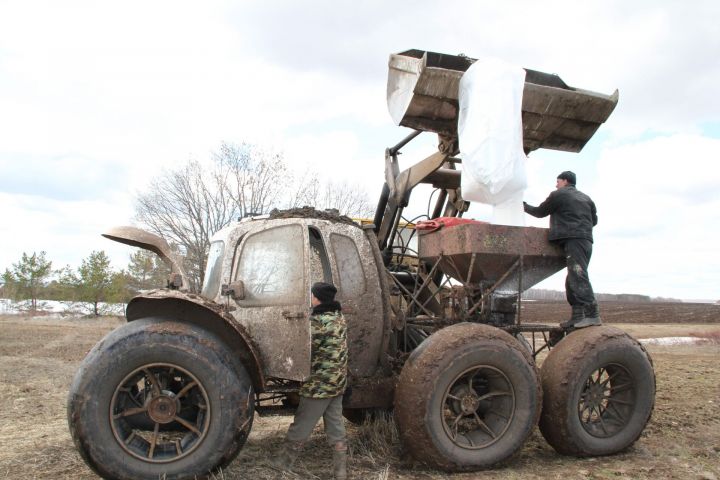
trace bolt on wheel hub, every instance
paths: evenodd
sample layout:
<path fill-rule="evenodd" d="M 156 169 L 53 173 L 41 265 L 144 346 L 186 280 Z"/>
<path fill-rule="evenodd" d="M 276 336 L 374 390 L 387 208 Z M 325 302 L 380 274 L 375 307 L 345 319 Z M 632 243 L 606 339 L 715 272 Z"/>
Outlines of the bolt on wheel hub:
<path fill-rule="evenodd" d="M 155 423 L 166 424 L 174 420 L 178 410 L 178 401 L 170 395 L 164 394 L 150 399 L 148 403 L 148 415 Z"/>
<path fill-rule="evenodd" d="M 462 397 L 461 404 L 462 414 L 468 415 L 474 413 L 479 407 L 480 402 L 479 398 L 476 394 L 467 394 Z"/>

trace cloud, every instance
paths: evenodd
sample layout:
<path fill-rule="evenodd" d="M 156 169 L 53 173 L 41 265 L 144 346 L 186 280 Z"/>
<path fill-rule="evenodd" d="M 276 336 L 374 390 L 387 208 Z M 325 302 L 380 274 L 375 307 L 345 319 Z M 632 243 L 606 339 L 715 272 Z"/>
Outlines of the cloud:
<path fill-rule="evenodd" d="M 75 267 L 94 250 L 106 250 L 117 268 L 127 265 L 128 249 L 103 239 L 100 235 L 111 226 L 126 223 L 131 214 L 129 199 L 116 195 L 108 195 L 105 200 L 51 200 L 38 196 L 0 193 L 0 202 L 3 206 L 0 227 L 0 236 L 3 240 L 3 247 L 0 251 L 0 271 L 21 259 L 22 252 L 46 251 L 48 259 L 52 261 L 55 269 L 69 264 Z"/>
<path fill-rule="evenodd" d="M 682 134 L 652 139 L 605 150 L 597 166 L 599 173 L 593 197 L 596 202 L 601 220 L 596 230 L 596 253 L 592 269 L 605 279 L 599 284 L 606 292 L 632 291 L 657 296 L 680 296 L 684 298 L 713 298 L 717 296 L 716 286 L 720 280 L 720 261 L 714 239 L 720 235 L 720 226 L 717 221 L 720 204 L 720 171 L 716 168 L 714 157 L 720 145 L 720 140 L 696 135 Z"/>
<path fill-rule="evenodd" d="M 9 193 L 39 196 L 48 199 L 71 200 L 81 200 L 106 196 L 114 190 L 123 190 L 128 175 L 127 166 L 120 164 L 109 165 L 80 155 L 65 155 L 49 157 L 23 154 L 14 155 L 0 153 L 0 164 L 2 168 L 0 179 L 0 190 Z M 108 175 L 108 169 L 112 169 L 112 176 Z"/>
<path fill-rule="evenodd" d="M 542 201 L 552 188 L 555 174 L 571 167 L 598 204 L 600 219 L 593 271 L 601 291 L 638 291 L 656 286 L 669 296 L 686 284 L 704 293 L 719 270 L 706 240 L 714 237 L 718 177 L 711 164 L 719 136 L 707 129 L 720 123 L 720 98 L 711 94 L 720 82 L 720 66 L 706 53 L 720 50 L 720 37 L 716 33 L 720 10 L 718 2 L 698 1 L 689 6 L 671 2 L 575 2 L 560 0 L 548 3 L 447 1 L 349 2 L 174 1 L 106 3 L 72 0 L 65 2 L 7 0 L 0 5 L 0 192 L 6 223 L 0 261 L 7 265 L 32 245 L 73 263 L 97 245 L 96 236 L 106 225 L 131 221 L 134 192 L 143 190 L 162 169 L 180 165 L 191 157 L 203 160 L 223 141 L 261 143 L 284 149 L 287 161 L 300 170 L 310 165 L 330 175 L 363 183 L 374 198 L 383 182 L 383 149 L 398 142 L 408 131 L 392 126 L 384 99 L 388 54 L 414 48 L 474 56 L 493 55 L 526 67 L 559 74 L 569 85 L 606 93 L 620 88 L 619 107 L 581 155 L 535 152 L 529 161 L 527 201 Z M 436 137 L 426 134 L 403 150 L 402 169 L 435 151 Z M 424 213 L 429 192 L 413 192 L 412 208 Z M 473 214 L 486 217 L 488 209 L 478 206 Z"/>

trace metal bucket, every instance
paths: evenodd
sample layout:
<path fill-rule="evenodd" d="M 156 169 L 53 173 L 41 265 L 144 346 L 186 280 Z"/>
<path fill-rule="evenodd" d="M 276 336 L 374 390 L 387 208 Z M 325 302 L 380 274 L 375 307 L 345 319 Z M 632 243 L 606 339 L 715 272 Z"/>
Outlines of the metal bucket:
<path fill-rule="evenodd" d="M 387 90 L 387 101 L 391 116 L 396 124 L 419 130 L 428 131 L 452 137 L 457 137 L 458 103 L 458 90 L 460 79 L 475 59 L 463 56 L 448 55 L 418 50 L 410 50 L 390 56 Z M 526 69 L 526 76 L 522 105 L 524 148 L 526 153 L 541 148 L 545 148 L 573 152 L 579 152 L 599 127 L 611 114 L 618 102 L 618 91 L 608 95 L 570 87 L 557 75 Z"/>

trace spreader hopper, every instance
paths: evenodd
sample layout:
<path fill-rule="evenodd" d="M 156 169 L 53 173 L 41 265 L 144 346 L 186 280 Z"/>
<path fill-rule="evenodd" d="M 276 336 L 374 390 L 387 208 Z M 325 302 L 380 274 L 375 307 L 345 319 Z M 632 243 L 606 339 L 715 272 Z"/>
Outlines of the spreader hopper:
<path fill-rule="evenodd" d="M 482 287 L 498 293 L 515 293 L 524 291 L 565 267 L 564 250 L 548 241 L 548 229 L 543 228 L 497 225 L 477 222 L 445 227 L 429 232 L 420 232 L 419 241 L 419 255 L 421 259 L 461 283 L 466 285 Z"/>

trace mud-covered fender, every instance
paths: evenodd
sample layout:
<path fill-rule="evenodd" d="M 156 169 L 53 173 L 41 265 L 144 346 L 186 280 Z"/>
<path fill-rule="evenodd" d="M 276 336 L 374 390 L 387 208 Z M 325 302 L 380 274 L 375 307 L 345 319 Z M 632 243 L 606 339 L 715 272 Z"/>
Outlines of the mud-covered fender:
<path fill-rule="evenodd" d="M 175 290 L 160 289 L 149 291 L 133 298 L 128 304 L 126 310 L 126 318 L 128 322 L 149 317 L 165 318 L 197 325 L 213 333 L 223 340 L 231 350 L 240 360 L 252 379 L 255 392 L 262 392 L 265 388 L 265 380 L 258 350 L 244 326 L 239 323 L 220 305 L 199 295 Z"/>

